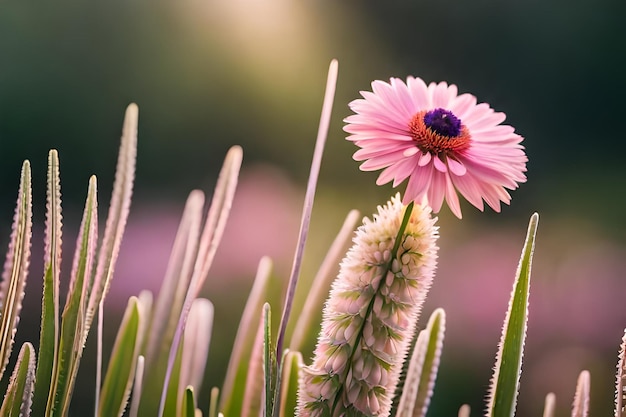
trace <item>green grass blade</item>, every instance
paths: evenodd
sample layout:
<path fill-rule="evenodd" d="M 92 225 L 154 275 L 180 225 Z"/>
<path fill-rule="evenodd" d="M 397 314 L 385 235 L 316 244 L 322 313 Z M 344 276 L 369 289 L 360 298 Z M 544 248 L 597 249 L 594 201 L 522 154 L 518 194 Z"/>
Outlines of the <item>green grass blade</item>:
<path fill-rule="evenodd" d="M 266 303 L 263 307 L 263 317 L 264 339 L 263 349 L 264 391 L 264 396 L 263 417 L 268 417 L 273 415 L 274 387 L 275 369 L 276 363 L 273 350 L 272 351 L 271 332 L 271 310 L 270 305 Z"/>
<path fill-rule="evenodd" d="M 35 352 L 33 347 L 30 343 L 26 342 L 22 347 L 19 353 L 18 359 L 11 377 L 3 403 L 0 409 L 0 417 L 18 416 L 23 417 L 28 417 L 31 412 L 31 408 L 35 374 Z"/>
<path fill-rule="evenodd" d="M 437 309 L 432 315 L 427 326 L 428 331 L 428 335 L 423 366 L 413 413 L 413 417 L 425 417 L 433 392 L 437 376 L 445 332 L 445 312 L 441 309 Z"/>
<path fill-rule="evenodd" d="M 283 382 L 281 388 L 279 416 L 295 416 L 297 405 L 297 394 L 300 370 L 304 365 L 301 353 L 289 351 L 285 357 L 282 373 L 283 374 L 282 378 Z"/>
<path fill-rule="evenodd" d="M 183 400 L 179 396 L 180 388 L 179 390 L 180 382 L 180 374 L 182 358 L 182 352 L 184 348 L 185 341 L 182 340 L 177 351 L 177 354 L 173 365 L 171 377 L 169 380 L 168 386 L 164 388 L 166 390 L 166 394 L 162 416 L 169 417 L 178 415 L 179 405 L 181 404 L 179 400 Z"/>
<path fill-rule="evenodd" d="M 410 362 L 398 407 L 396 417 L 425 417 L 433 392 L 438 370 L 445 331 L 445 313 L 443 309 L 437 309 L 430 317 L 427 327 L 419 333 Z"/>
<path fill-rule="evenodd" d="M 30 258 L 30 254 L 32 230 L 32 202 L 31 171 L 29 161 L 24 161 L 22 168 L 19 188 L 8 251 L 6 257 L 0 287 L 0 380 L 4 372 L 11 353 L 20 313 L 23 299 Z"/>
<path fill-rule="evenodd" d="M 203 192 L 196 190 L 190 193 L 184 209 L 168 264 L 166 273 L 155 304 L 147 337 L 145 349 L 146 365 L 145 385 L 140 406 L 139 415 L 157 415 L 159 405 L 153 399 L 161 395 L 167 366 L 169 351 L 188 288 L 197 254 L 205 197 Z"/>
<path fill-rule="evenodd" d="M 126 310 L 116 338 L 101 392 L 98 413 L 98 417 L 106 417 L 121 416 L 124 412 L 129 397 L 136 366 L 141 340 L 140 328 L 143 319 L 137 297 L 131 297 Z"/>
<path fill-rule="evenodd" d="M 73 388 L 84 346 L 83 339 L 87 301 L 87 288 L 92 271 L 96 249 L 98 216 L 97 211 L 97 185 L 96 178 L 92 176 L 89 183 L 88 194 L 76 247 L 73 266 L 71 275 L 70 288 L 62 316 L 59 347 L 57 360 L 46 411 L 46 416 L 67 416 Z"/>
<path fill-rule="evenodd" d="M 54 366 L 58 352 L 59 334 L 59 292 L 62 234 L 62 225 L 60 179 L 58 154 L 56 150 L 50 150 L 48 160 L 47 199 L 43 287 L 41 325 L 35 387 L 35 393 L 33 405 L 33 416 L 44 415 L 52 377 L 54 373 Z"/>
<path fill-rule="evenodd" d="M 99 304 L 106 294 L 116 263 L 129 212 L 135 175 L 137 141 L 138 107 L 133 103 L 127 107 L 123 124 L 121 141 L 115 174 L 115 179 L 103 239 L 98 253 L 97 268 L 93 277 L 93 283 L 90 287 L 88 305 L 83 335 L 84 344 L 94 316 Z"/>
<path fill-rule="evenodd" d="M 141 354 L 137 359 L 137 363 L 134 380 L 133 387 L 131 404 L 129 412 L 129 417 L 138 417 L 139 403 L 142 393 L 143 387 L 144 367 L 145 359 Z"/>
<path fill-rule="evenodd" d="M 524 344 L 526 334 L 528 310 L 528 301 L 530 286 L 530 279 L 532 260 L 535 244 L 535 239 L 539 216 L 537 212 L 531 217 L 525 242 L 517 272 L 508 309 L 504 323 L 502 335 L 494 369 L 488 400 L 487 417 L 513 417 L 515 412 L 521 369 Z"/>
<path fill-rule="evenodd" d="M 587 417 L 589 413 L 590 387 L 590 372 L 585 370 L 580 373 L 577 383 L 574 401 L 573 406 L 572 417 Z"/>
<path fill-rule="evenodd" d="M 182 417 L 195 417 L 195 403 L 194 392 L 193 387 L 189 386 L 185 389 L 183 398 L 182 409 Z"/>
<path fill-rule="evenodd" d="M 240 406 L 240 413 L 235 415 L 243 417 L 256 417 L 260 415 L 264 406 L 263 399 L 265 382 L 264 363 L 264 342 L 265 326 L 263 313 L 257 321 L 257 330 L 248 361 L 246 370 L 247 374 L 244 381 L 245 388 L 239 398 Z"/>
<path fill-rule="evenodd" d="M 219 393 L 219 388 L 215 387 L 214 386 L 211 390 L 210 395 L 210 403 L 208 417 L 218 417 L 218 405 L 219 397 L 220 391 Z"/>
<path fill-rule="evenodd" d="M 244 309 L 237 332 L 228 366 L 225 380 L 221 393 L 220 411 L 227 416 L 241 416 L 243 406 L 247 397 L 245 393 L 251 360 L 250 359 L 255 341 L 255 336 L 259 327 L 257 324 L 259 320 L 258 313 L 262 310 L 264 301 L 268 299 L 267 295 L 270 288 L 272 263 L 269 258 L 265 257 L 259 262 L 255 280 Z"/>

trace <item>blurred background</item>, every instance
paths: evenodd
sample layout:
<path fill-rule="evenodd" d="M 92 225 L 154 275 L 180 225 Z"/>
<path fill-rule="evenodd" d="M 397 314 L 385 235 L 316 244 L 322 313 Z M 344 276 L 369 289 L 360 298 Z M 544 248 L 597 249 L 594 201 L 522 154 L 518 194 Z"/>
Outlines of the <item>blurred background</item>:
<path fill-rule="evenodd" d="M 108 203 L 124 109 L 132 101 L 140 106 L 138 162 L 134 201 L 117 271 L 105 307 L 109 323 L 104 336 L 111 345 L 127 298 L 146 288 L 157 292 L 187 193 L 197 187 L 211 194 L 225 151 L 235 143 L 244 147 L 244 168 L 226 236 L 203 294 L 215 302 L 216 322 L 205 389 L 221 384 L 237 323 L 260 256 L 272 256 L 277 276 L 288 276 L 319 116 L 329 60 L 339 59 L 339 79 L 330 133 L 324 158 L 303 275 L 312 276 L 349 209 L 356 208 L 368 216 L 396 190 L 373 184 L 378 173 L 362 173 L 351 157 L 356 148 L 345 140 L 341 120 L 350 113 L 346 105 L 374 80 L 415 75 L 428 82 L 445 80 L 507 114 L 507 120 L 523 137 L 529 158 L 527 179 L 500 214 L 480 212 L 465 203 L 462 222 L 444 208 L 440 214 L 440 268 L 423 314 L 441 305 L 448 311 L 448 332 L 431 415 L 455 415 L 462 402 L 471 404 L 474 414 L 481 413 L 512 282 L 528 219 L 535 210 L 541 214 L 530 305 L 530 321 L 518 415 L 539 415 L 546 392 L 555 391 L 561 413 L 568 412 L 579 370 L 592 370 L 592 413 L 611 413 L 617 352 L 626 322 L 626 167 L 625 102 L 626 4 L 623 0 L 562 0 L 514 2 L 487 0 L 298 2 L 289 0 L 183 0 L 179 1 L 115 0 L 104 2 L 65 0 L 50 3 L 13 2 L 0 4 L 0 244 L 6 248 L 22 160 L 32 161 L 34 181 L 34 225 L 33 261 L 18 340 L 37 340 L 42 266 L 46 160 L 50 147 L 60 151 L 65 225 L 65 279 L 69 281 L 70 257 L 90 174 L 98 175 L 102 218 Z M 74 403 L 75 416 L 93 408 L 92 382 L 78 385 Z M 89 339 L 81 379 L 93 381 L 94 335 Z"/>

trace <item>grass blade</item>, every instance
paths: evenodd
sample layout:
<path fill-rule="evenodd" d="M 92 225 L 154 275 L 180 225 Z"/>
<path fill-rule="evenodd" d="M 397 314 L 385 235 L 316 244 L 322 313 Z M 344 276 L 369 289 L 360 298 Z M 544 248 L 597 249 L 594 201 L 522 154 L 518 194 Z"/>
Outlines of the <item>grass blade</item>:
<path fill-rule="evenodd" d="M 306 191 L 301 220 L 300 229 L 286 295 L 280 322 L 277 339 L 275 357 L 281 360 L 285 334 L 291 311 L 301 267 L 305 244 L 307 239 L 315 193 L 318 178 L 325 144 L 329 127 L 337 80 L 338 70 L 338 61 L 333 59 L 330 63 L 318 132 Z"/>
<path fill-rule="evenodd" d="M 31 408 L 35 374 L 35 352 L 33 347 L 30 343 L 26 342 L 21 349 L 12 375 L 7 390 L 0 412 L 0 417 L 17 416 L 28 417 L 31 412 Z"/>
<path fill-rule="evenodd" d="M 173 246 L 165 275 L 155 304 L 153 320 L 151 320 L 146 349 L 146 356 L 147 362 L 151 369 L 164 361 L 161 355 L 167 356 L 176 325 L 178 321 L 197 255 L 197 249 L 199 238 L 205 197 L 202 191 L 194 190 L 188 196 Z M 161 379 L 163 378 L 165 370 L 162 371 Z"/>
<path fill-rule="evenodd" d="M 535 244 L 535 239 L 539 216 L 536 212 L 531 217 L 525 242 L 517 272 L 509 305 L 504 324 L 490 389 L 488 400 L 487 417 L 513 417 L 515 412 L 521 369 L 524 344 L 526 334 L 528 310 L 528 299 L 530 287 L 530 279 L 532 260 Z"/>
<path fill-rule="evenodd" d="M 212 333 L 214 310 L 213 304 L 209 300 L 202 298 L 197 298 L 192 304 L 187 325 L 185 329 L 184 338 L 185 341 L 182 356 L 180 380 L 180 387 L 192 387 L 194 391 L 200 392 L 202 381 L 204 376 Z M 185 395 L 185 391 L 180 392 L 181 397 Z"/>
<path fill-rule="evenodd" d="M 98 413 L 98 417 L 106 417 L 121 416 L 124 412 L 129 397 L 136 366 L 141 340 L 141 328 L 143 319 L 137 297 L 131 297 L 117 334 L 101 392 Z"/>
<path fill-rule="evenodd" d="M 102 243 L 99 249 L 97 267 L 89 294 L 89 299 L 83 335 L 83 344 L 86 339 L 94 316 L 99 304 L 106 294 L 114 269 L 126 224 L 129 212 L 135 174 L 137 141 L 138 107 L 133 103 L 127 107 L 124 120 L 120 147 L 115 174 L 114 184 Z"/>
<path fill-rule="evenodd" d="M 253 363 L 250 359 L 255 343 L 255 336 L 257 332 L 258 314 L 262 310 L 270 285 L 272 262 L 268 257 L 262 257 L 259 263 L 253 286 L 245 306 L 239 325 L 228 366 L 225 380 L 221 393 L 220 411 L 228 416 L 233 415 L 237 416 L 244 415 L 242 409 L 249 397 L 246 393 L 246 381 L 249 377 L 249 367 Z"/>
<path fill-rule="evenodd" d="M 295 416 L 297 405 L 297 394 L 300 370 L 304 365 L 302 355 L 298 352 L 289 351 L 285 357 L 283 368 L 282 385 L 281 389 L 279 413 L 280 416 Z"/>
<path fill-rule="evenodd" d="M 193 387 L 189 386 L 184 391 L 182 407 L 182 417 L 194 417 L 196 408 L 195 403 L 194 392 Z"/>
<path fill-rule="evenodd" d="M 136 368 L 134 381 L 131 404 L 129 412 L 129 417 L 137 417 L 138 413 L 140 399 L 142 394 L 143 383 L 144 369 L 144 365 L 145 361 L 144 356 L 140 355 L 137 360 L 137 364 Z"/>
<path fill-rule="evenodd" d="M 433 392 L 438 370 L 445 331 L 445 313 L 443 309 L 437 309 L 430 317 L 427 327 L 419 333 L 409 366 L 398 408 L 397 417 L 425 417 Z"/>
<path fill-rule="evenodd" d="M 243 157 L 243 152 L 240 146 L 235 146 L 229 149 L 219 176 L 205 225 L 200 240 L 197 257 L 192 276 L 178 321 L 171 346 L 169 352 L 166 370 L 159 408 L 158 416 L 162 417 L 170 378 L 172 373 L 175 360 L 192 303 L 197 296 L 206 279 L 223 234 L 233 201 Z"/>
<path fill-rule="evenodd" d="M 70 400 L 84 346 L 83 339 L 89 280 L 92 270 L 96 250 L 98 217 L 97 212 L 97 185 L 96 178 L 92 176 L 89 183 L 88 194 L 76 247 L 71 275 L 70 288 L 62 316 L 59 349 L 53 378 L 48 399 L 46 416 L 64 416 L 68 414 Z"/>
<path fill-rule="evenodd" d="M 24 161 L 22 168 L 16 207 L 14 215 L 10 240 L 0 285 L 0 380 L 3 375 L 11 353 L 20 313 L 29 266 L 32 230 L 32 202 L 31 171 L 29 161 Z"/>
<path fill-rule="evenodd" d="M 554 417 L 555 415 L 556 398 L 554 393 L 548 393 L 545 399 L 543 417 Z"/>
<path fill-rule="evenodd" d="M 257 325 L 257 330 L 248 361 L 246 369 L 246 375 L 243 381 L 244 389 L 238 400 L 241 403 L 239 416 L 244 417 L 253 417 L 260 416 L 264 405 L 264 389 L 265 383 L 264 360 L 265 354 L 264 347 L 265 325 L 263 313 Z M 264 311 L 262 306 L 261 311 Z"/>
<path fill-rule="evenodd" d="M 58 154 L 56 150 L 50 150 L 48 160 L 47 199 L 43 288 L 41 326 L 39 344 L 39 358 L 37 365 L 35 384 L 35 393 L 33 407 L 33 415 L 44 415 L 56 358 L 58 353 L 59 325 L 58 319 L 59 315 L 59 290 L 62 243 L 62 225 L 60 179 Z"/>
<path fill-rule="evenodd" d="M 353 234 L 360 215 L 359 211 L 355 210 L 351 210 L 344 221 L 340 231 L 333 242 L 312 282 L 312 286 L 307 294 L 305 303 L 293 329 L 293 333 L 290 339 L 289 346 L 289 350 L 294 351 L 301 351 L 314 326 L 315 320 L 319 315 L 333 280 L 335 279 L 337 271 L 337 266 L 350 245 L 350 239 Z"/>
<path fill-rule="evenodd" d="M 166 273 L 157 298 L 149 327 L 146 344 L 144 349 L 146 360 L 146 370 L 145 385 L 140 404 L 139 415 L 157 415 L 159 404 L 153 400 L 162 393 L 170 348 L 188 288 L 197 254 L 204 202 L 205 198 L 203 192 L 196 190 L 190 193 L 187 199 L 168 264 Z"/>
<path fill-rule="evenodd" d="M 216 386 L 211 389 L 210 396 L 210 405 L 209 410 L 208 417 L 218 417 L 218 413 L 217 411 L 219 395 L 219 390 Z"/>
<path fill-rule="evenodd" d="M 264 331 L 263 358 L 264 384 L 264 403 L 262 415 L 264 417 L 268 417 L 273 415 L 274 388 L 274 382 L 276 362 L 272 348 L 271 337 L 271 310 L 270 305 L 266 303 L 263 308 L 263 327 Z"/>
<path fill-rule="evenodd" d="M 171 376 L 166 387 L 164 387 L 166 394 L 164 405 L 163 415 L 167 417 L 178 415 L 182 400 L 179 396 L 180 388 L 179 390 L 180 382 L 180 373 L 182 356 L 182 352 L 184 348 L 184 340 L 182 340 L 179 346 L 173 365 Z"/>
<path fill-rule="evenodd" d="M 590 384 L 590 374 L 587 370 L 581 372 L 578 379 L 577 384 L 573 406 L 572 417 L 587 417 L 589 412 Z"/>
<path fill-rule="evenodd" d="M 626 329 L 620 346 L 618 360 L 616 378 L 615 407 L 615 417 L 626 417 Z"/>

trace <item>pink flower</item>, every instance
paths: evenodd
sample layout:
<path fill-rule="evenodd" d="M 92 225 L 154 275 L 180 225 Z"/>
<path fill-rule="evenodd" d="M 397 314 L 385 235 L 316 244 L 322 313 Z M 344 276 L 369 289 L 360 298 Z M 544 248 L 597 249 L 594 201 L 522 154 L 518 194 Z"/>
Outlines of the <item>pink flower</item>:
<path fill-rule="evenodd" d="M 361 148 L 353 156 L 356 161 L 364 161 L 359 168 L 365 171 L 383 170 L 377 180 L 378 186 L 393 181 L 394 188 L 408 178 L 408 183 L 403 198 L 404 205 L 413 200 L 419 203 L 425 196 L 435 213 L 439 211 L 445 199 L 452 212 L 461 219 L 461 211 L 457 191 L 482 212 L 483 200 L 498 213 L 502 202 L 509 204 L 511 198 L 506 189 L 516 189 L 519 183 L 527 181 L 525 175 L 527 158 L 520 143 L 523 138 L 515 133 L 513 127 L 501 124 L 505 119 L 505 114 L 496 112 L 486 103 L 477 104 L 476 98 L 469 94 L 458 95 L 456 86 L 444 82 L 427 85 L 420 78 L 408 77 L 407 84 L 397 78 L 391 78 L 390 83 L 375 80 L 372 84 L 373 92 L 361 91 L 363 98 L 352 101 L 349 106 L 356 114 L 346 117 L 344 130 L 351 135 L 346 138 Z"/>

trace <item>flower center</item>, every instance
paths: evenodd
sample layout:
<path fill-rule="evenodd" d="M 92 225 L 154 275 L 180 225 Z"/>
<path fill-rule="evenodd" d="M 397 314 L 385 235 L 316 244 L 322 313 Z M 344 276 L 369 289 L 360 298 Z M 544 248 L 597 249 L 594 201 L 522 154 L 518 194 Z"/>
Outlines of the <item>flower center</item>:
<path fill-rule="evenodd" d="M 443 136 L 446 136 L 451 138 L 459 135 L 461 128 L 461 121 L 451 112 L 444 109 L 438 108 L 427 112 L 424 116 L 424 124 L 434 132 Z"/>
<path fill-rule="evenodd" d="M 417 147 L 425 153 L 428 152 L 440 156 L 457 153 L 465 150 L 469 148 L 471 137 L 467 128 L 451 111 L 439 108 L 428 111 L 422 111 L 415 114 L 409 122 L 409 132 Z"/>

